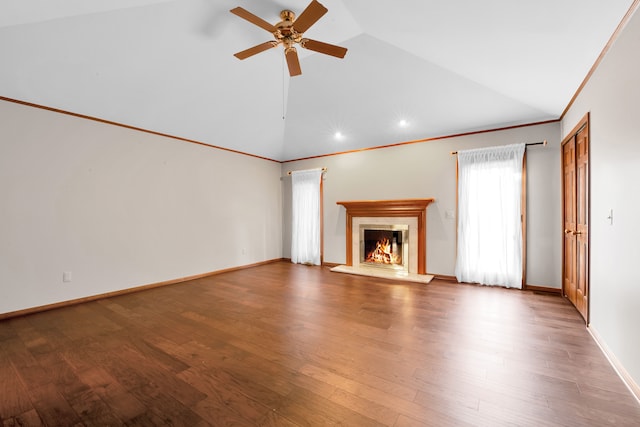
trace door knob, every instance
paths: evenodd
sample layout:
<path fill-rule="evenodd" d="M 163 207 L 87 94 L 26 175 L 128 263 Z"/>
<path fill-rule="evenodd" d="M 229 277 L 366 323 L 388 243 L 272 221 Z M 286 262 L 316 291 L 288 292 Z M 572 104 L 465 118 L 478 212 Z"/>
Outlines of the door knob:
<path fill-rule="evenodd" d="M 571 234 L 572 232 L 572 230 L 566 229 L 564 231 L 565 234 Z"/>
<path fill-rule="evenodd" d="M 572 234 L 575 235 L 580 235 L 583 233 L 580 231 L 572 231 Z"/>

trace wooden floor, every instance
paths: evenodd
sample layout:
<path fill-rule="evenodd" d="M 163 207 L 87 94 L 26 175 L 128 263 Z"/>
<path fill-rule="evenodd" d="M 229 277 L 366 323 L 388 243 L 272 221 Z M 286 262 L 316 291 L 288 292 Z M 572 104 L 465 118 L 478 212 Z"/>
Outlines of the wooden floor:
<path fill-rule="evenodd" d="M 0 417 L 5 425 L 95 426 L 118 425 L 147 426 L 319 426 L 326 425 L 363 426 L 573 426 L 640 425 L 640 408 L 593 342 L 575 309 L 559 296 L 434 281 L 427 285 L 332 273 L 326 268 L 302 266 L 281 262 L 175 285 L 59 309 L 0 322 Z"/>

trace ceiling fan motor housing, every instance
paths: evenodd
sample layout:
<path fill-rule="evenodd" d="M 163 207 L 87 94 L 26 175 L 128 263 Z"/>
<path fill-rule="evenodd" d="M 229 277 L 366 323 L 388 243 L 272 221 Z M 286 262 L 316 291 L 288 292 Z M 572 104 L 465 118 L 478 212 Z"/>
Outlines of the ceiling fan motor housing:
<path fill-rule="evenodd" d="M 289 10 L 283 10 L 280 14 L 282 21 L 276 24 L 275 26 L 277 30 L 273 33 L 276 40 L 284 44 L 285 50 L 294 49 L 293 45 L 300 42 L 302 38 L 302 34 L 297 32 L 293 27 L 295 19 L 295 14 Z"/>

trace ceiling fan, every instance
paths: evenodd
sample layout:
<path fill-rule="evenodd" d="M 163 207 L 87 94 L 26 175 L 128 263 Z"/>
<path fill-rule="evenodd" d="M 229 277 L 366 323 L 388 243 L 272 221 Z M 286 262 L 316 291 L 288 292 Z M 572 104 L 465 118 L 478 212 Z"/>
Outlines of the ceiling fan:
<path fill-rule="evenodd" d="M 280 14 L 281 21 L 273 25 L 241 7 L 233 8 L 230 12 L 272 33 L 275 40 L 265 42 L 235 54 L 238 59 L 242 60 L 279 45 L 283 45 L 290 76 L 296 76 L 302 74 L 295 44 L 299 44 L 303 48 L 340 58 L 344 57 L 347 52 L 346 48 L 306 38 L 302 35 L 329 10 L 316 0 L 312 1 L 297 19 L 294 13 L 289 10 L 283 10 Z"/>

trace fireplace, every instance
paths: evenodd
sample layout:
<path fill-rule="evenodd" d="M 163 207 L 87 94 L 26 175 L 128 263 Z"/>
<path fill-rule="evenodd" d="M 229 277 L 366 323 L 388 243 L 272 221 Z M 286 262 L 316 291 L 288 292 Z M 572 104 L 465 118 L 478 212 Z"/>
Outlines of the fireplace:
<path fill-rule="evenodd" d="M 428 283 L 434 277 L 426 273 L 426 208 L 434 199 L 424 199 L 340 201 L 336 203 L 346 208 L 346 265 L 338 265 L 330 270 L 336 272 L 386 278 L 423 283 Z"/>
<path fill-rule="evenodd" d="M 409 228 L 407 224 L 388 225 L 380 224 L 360 224 L 359 229 L 359 250 L 360 266 L 382 268 L 407 272 L 409 271 Z"/>
<path fill-rule="evenodd" d="M 346 208 L 346 263 L 331 269 L 334 271 L 383 277 L 393 276 L 402 280 L 411 280 L 427 283 L 433 276 L 426 273 L 426 208 L 435 199 L 377 200 L 343 201 L 336 202 Z M 366 260 L 373 250 L 376 260 Z M 366 229 L 370 230 L 365 238 Z"/>

